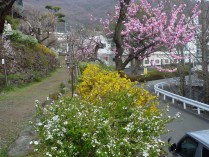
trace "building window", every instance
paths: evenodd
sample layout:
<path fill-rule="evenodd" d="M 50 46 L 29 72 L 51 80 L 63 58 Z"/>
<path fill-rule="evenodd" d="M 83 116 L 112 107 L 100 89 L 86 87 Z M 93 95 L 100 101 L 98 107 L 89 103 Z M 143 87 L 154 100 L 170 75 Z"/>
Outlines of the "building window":
<path fill-rule="evenodd" d="M 149 64 L 149 60 L 145 60 L 145 64 Z"/>
<path fill-rule="evenodd" d="M 159 64 L 159 60 L 155 60 L 155 63 L 158 64 Z"/>
<path fill-rule="evenodd" d="M 108 56 L 104 56 L 104 60 L 108 61 Z"/>
<path fill-rule="evenodd" d="M 169 63 L 169 61 L 170 60 L 166 59 L 165 58 L 164 63 Z"/>

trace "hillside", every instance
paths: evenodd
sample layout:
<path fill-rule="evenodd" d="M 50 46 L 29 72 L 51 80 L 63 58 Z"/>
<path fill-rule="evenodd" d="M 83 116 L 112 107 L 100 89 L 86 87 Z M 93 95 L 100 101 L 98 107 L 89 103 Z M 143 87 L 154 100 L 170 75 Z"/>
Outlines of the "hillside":
<path fill-rule="evenodd" d="M 28 10 L 32 8 L 41 10 L 46 11 L 45 6 L 48 5 L 58 6 L 62 8 L 60 11 L 66 15 L 66 21 L 68 21 L 71 25 L 80 24 L 88 25 L 92 23 L 89 19 L 90 18 L 89 14 L 93 14 L 96 17 L 100 18 L 104 18 L 105 17 L 107 12 L 112 11 L 113 11 L 114 7 L 117 2 L 117 0 L 23 0 L 25 10 Z"/>

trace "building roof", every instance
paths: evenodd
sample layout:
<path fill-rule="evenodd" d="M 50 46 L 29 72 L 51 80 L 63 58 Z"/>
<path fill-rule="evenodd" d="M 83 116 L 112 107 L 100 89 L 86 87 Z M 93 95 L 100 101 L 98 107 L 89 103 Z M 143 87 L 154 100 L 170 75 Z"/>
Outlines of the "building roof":
<path fill-rule="evenodd" d="M 199 141 L 207 147 L 209 148 L 209 130 L 202 130 L 200 131 L 188 132 L 187 134 L 192 137 L 198 141 Z"/>

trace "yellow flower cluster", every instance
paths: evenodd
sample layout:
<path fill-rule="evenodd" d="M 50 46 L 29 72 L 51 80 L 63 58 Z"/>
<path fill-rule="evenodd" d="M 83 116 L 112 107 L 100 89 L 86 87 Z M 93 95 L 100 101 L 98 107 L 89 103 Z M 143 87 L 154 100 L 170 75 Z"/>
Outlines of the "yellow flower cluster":
<path fill-rule="evenodd" d="M 46 54 L 53 55 L 51 56 L 56 56 L 55 52 L 43 45 L 38 43 L 37 45 L 36 43 L 36 48 L 37 50 Z"/>
<path fill-rule="evenodd" d="M 89 64 L 85 70 L 84 71 L 82 76 L 81 77 L 81 82 L 77 88 L 79 92 L 83 99 L 88 101 L 92 103 L 105 99 L 109 94 L 117 95 L 117 93 L 122 92 L 127 92 L 127 96 L 133 97 L 134 95 L 134 104 L 143 105 L 147 103 L 152 104 L 152 111 L 156 110 L 155 106 L 156 102 L 151 102 L 156 99 L 156 97 L 152 95 L 146 90 L 142 87 L 138 88 L 135 83 L 132 83 L 129 79 L 125 78 L 127 77 L 121 78 L 117 71 L 108 71 L 103 69 L 98 65 L 93 64 Z"/>

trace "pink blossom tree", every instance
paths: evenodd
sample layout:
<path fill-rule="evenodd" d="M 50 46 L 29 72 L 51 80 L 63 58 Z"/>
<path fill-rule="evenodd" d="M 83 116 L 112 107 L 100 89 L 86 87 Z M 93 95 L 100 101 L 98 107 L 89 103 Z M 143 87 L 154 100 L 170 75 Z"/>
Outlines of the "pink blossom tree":
<path fill-rule="evenodd" d="M 80 74 L 79 67 L 79 63 L 83 61 L 100 61 L 98 62 L 103 63 L 98 57 L 97 53 L 98 53 L 99 48 L 103 48 L 103 45 L 100 38 L 98 37 L 94 37 L 93 38 L 91 30 L 90 32 L 86 29 L 77 27 L 77 29 L 73 30 L 68 33 L 66 38 L 67 46 L 68 55 L 66 57 L 66 62 L 68 66 L 71 77 L 72 95 L 73 97 L 74 89 L 74 84 L 77 80 L 77 79 Z"/>
<path fill-rule="evenodd" d="M 93 37 L 92 32 L 89 32 L 85 29 L 78 29 L 68 33 L 67 37 L 67 41 L 69 49 L 69 52 L 68 52 L 74 63 L 74 64 L 78 65 L 80 61 L 87 61 L 91 60 L 93 61 L 98 60 L 96 61 L 102 62 L 98 57 L 98 50 L 101 48 L 103 48 L 103 45 L 99 36 L 94 36 Z"/>
<path fill-rule="evenodd" d="M 149 0 L 138 0 L 137 2 L 133 0 L 120 0 L 118 4 L 115 7 L 115 12 L 113 16 L 108 15 L 108 17 L 106 20 L 102 21 L 105 29 L 108 35 L 112 35 L 116 48 L 115 60 L 116 68 L 119 71 L 124 69 L 128 63 L 134 59 L 142 60 L 148 57 L 153 53 L 160 50 L 166 50 L 172 53 L 178 45 L 185 45 L 193 39 L 196 32 L 197 26 L 194 25 L 192 21 L 199 13 L 197 10 L 198 5 L 195 6 L 192 11 L 190 17 L 186 17 L 183 11 L 187 5 L 181 4 L 178 6 L 175 5 L 171 8 L 169 13 L 165 10 L 166 2 L 161 1 L 158 3 L 155 2 L 158 0 L 147 1 Z M 124 56 L 128 51 L 128 55 Z"/>

